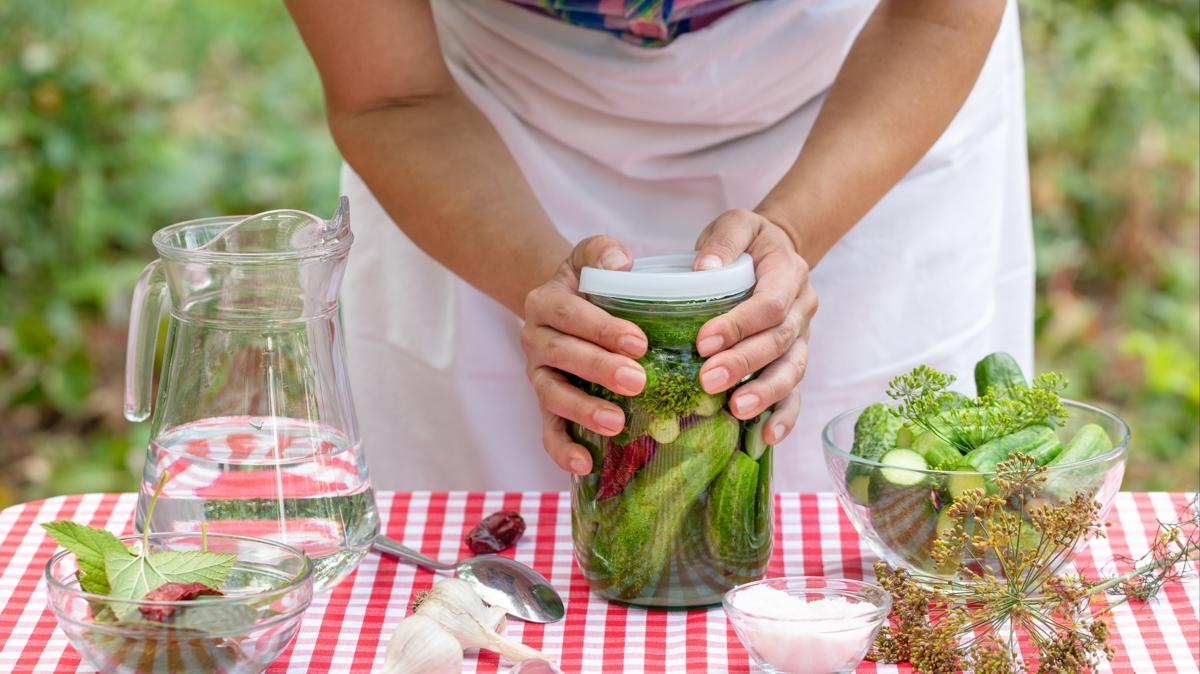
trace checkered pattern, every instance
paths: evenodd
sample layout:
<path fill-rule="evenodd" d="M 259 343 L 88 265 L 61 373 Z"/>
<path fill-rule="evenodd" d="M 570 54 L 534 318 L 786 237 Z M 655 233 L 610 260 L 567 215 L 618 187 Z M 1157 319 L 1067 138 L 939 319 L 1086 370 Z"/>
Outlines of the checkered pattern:
<path fill-rule="evenodd" d="M 568 609 L 566 620 L 547 626 L 510 621 L 509 634 L 559 657 L 565 671 L 592 674 L 626 672 L 750 672 L 752 665 L 720 609 L 679 612 L 643 611 L 610 604 L 590 594 L 571 554 L 569 497 L 556 493 L 377 493 L 386 532 L 428 554 L 447 559 L 467 554 L 461 538 L 483 515 L 503 508 L 522 511 L 529 526 L 514 555 L 543 572 L 566 597 Z M 130 532 L 136 496 L 89 494 L 56 498 L 15 506 L 0 512 L 0 672 L 89 671 L 66 641 L 46 603 L 42 567 L 56 547 L 36 524 L 62 518 L 103 526 L 114 532 Z M 294 645 L 270 668 L 270 672 L 369 672 L 382 664 L 388 636 L 407 611 L 412 595 L 432 585 L 436 575 L 371 553 L 347 580 L 313 602 Z M 1114 612 L 1115 673 L 1196 672 L 1200 661 L 1200 583 L 1194 573 L 1150 603 L 1121 606 Z M 781 494 L 777 503 L 778 541 L 768 570 L 769 576 L 801 574 L 869 579 L 873 559 L 830 494 Z M 1081 571 L 1111 570 L 1114 556 L 1139 555 L 1146 550 L 1158 519 L 1173 521 L 1189 499 L 1187 494 L 1121 493 L 1110 518 L 1109 539 L 1094 541 L 1076 560 Z M 508 671 L 494 655 L 469 656 L 466 671 L 479 673 Z M 908 671 L 864 662 L 859 672 Z"/>

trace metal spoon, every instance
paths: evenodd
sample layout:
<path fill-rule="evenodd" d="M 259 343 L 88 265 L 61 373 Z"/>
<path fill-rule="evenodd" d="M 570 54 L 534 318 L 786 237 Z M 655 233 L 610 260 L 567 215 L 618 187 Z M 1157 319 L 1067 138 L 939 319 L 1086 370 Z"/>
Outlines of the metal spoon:
<path fill-rule="evenodd" d="M 488 554 L 467 558 L 455 564 L 447 564 L 431 558 L 384 535 L 378 535 L 372 544 L 375 550 L 437 571 L 454 571 L 458 577 L 468 582 L 481 598 L 489 605 L 502 607 L 509 614 L 530 622 L 549 623 L 561 620 L 566 613 L 561 597 L 545 577 L 529 566 L 506 557 Z"/>

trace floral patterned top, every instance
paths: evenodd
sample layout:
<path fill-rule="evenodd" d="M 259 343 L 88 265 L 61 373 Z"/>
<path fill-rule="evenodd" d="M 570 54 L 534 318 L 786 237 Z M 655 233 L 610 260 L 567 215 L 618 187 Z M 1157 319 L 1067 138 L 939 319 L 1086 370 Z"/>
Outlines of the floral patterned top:
<path fill-rule="evenodd" d="M 678 35 L 702 28 L 739 6 L 754 0 L 509 0 L 509 1 L 558 18 L 573 25 L 607 31 L 633 43 L 648 47 L 664 46 Z"/>

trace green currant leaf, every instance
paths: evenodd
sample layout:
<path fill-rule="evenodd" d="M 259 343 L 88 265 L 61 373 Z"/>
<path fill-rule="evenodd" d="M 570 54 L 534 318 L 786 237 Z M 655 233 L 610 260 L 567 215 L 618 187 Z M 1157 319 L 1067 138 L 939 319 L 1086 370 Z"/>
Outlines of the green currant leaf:
<path fill-rule="evenodd" d="M 150 591 L 168 582 L 188 583 L 199 582 L 217 590 L 224 582 L 236 558 L 234 554 L 197 551 L 179 552 L 174 550 L 140 555 L 134 557 L 124 556 L 111 552 L 105 556 L 105 566 L 112 596 L 132 600 L 141 599 Z"/>
<path fill-rule="evenodd" d="M 90 527 L 67 520 L 42 523 L 43 529 L 60 545 L 75 554 L 81 571 L 93 582 L 107 587 L 106 572 L 106 556 L 111 553 L 115 557 L 133 558 L 133 552 L 113 534 L 103 529 Z"/>

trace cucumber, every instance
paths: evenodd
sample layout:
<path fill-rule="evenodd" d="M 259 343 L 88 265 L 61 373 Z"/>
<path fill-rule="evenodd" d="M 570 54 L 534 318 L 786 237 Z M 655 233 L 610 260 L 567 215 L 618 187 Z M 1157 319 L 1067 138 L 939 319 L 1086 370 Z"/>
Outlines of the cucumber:
<path fill-rule="evenodd" d="M 658 444 L 668 444 L 675 441 L 679 436 L 681 432 L 681 426 L 677 417 L 666 417 L 664 418 L 651 418 L 647 424 L 647 432 Z"/>
<path fill-rule="evenodd" d="M 922 455 L 930 469 L 939 470 L 951 470 L 963 457 L 960 451 L 932 432 L 927 432 L 918 436 L 913 443 L 912 450 Z"/>
<path fill-rule="evenodd" d="M 893 449 L 882 456 L 879 462 L 886 465 L 878 470 L 878 476 L 888 483 L 904 487 L 910 487 L 921 484 L 926 481 L 927 476 L 923 471 L 928 470 L 928 465 L 923 457 L 918 453 L 909 449 Z"/>
<path fill-rule="evenodd" d="M 897 435 L 903 423 L 897 413 L 885 403 L 876 403 L 864 409 L 855 423 L 853 444 L 851 454 L 872 461 L 879 461 L 883 454 L 896 446 Z"/>
<path fill-rule="evenodd" d="M 699 419 L 683 431 L 675 442 L 658 446 L 652 458 L 630 481 L 620 496 L 603 502 L 607 507 L 598 509 L 598 527 L 594 534 L 590 554 L 592 577 L 615 597 L 631 601 L 646 595 L 662 577 L 682 529 L 688 511 L 723 470 L 736 451 L 739 438 L 739 422 L 725 411 L 711 417 Z"/>
<path fill-rule="evenodd" d="M 852 500 L 861 505 L 870 505 L 870 485 L 872 481 L 870 472 L 862 471 L 856 471 L 856 474 L 847 481 L 847 490 Z"/>
<path fill-rule="evenodd" d="M 953 530 L 958 521 L 950 516 L 947 510 L 943 508 L 937 515 L 935 526 L 934 541 L 944 538 Z M 956 558 L 939 565 L 929 558 L 927 568 L 935 573 L 942 575 L 953 575 L 962 564 L 961 553 L 954 556 Z"/>
<path fill-rule="evenodd" d="M 768 446 L 759 460 L 758 481 L 755 504 L 755 544 L 759 554 L 756 574 L 754 580 L 760 578 L 765 570 L 768 563 L 774 540 L 774 513 L 775 503 L 772 489 L 773 469 L 773 448 Z"/>
<path fill-rule="evenodd" d="M 977 395 L 982 396 L 992 388 L 1010 389 L 1014 387 L 1027 387 L 1028 383 L 1019 365 L 1012 356 L 1004 352 L 995 352 L 985 357 L 976 364 L 974 372 Z"/>
<path fill-rule="evenodd" d="M 942 509 L 938 514 L 935 527 L 935 531 L 938 538 L 941 538 L 951 531 L 952 531 L 958 520 L 950 516 L 947 509 Z"/>
<path fill-rule="evenodd" d="M 852 455 L 876 462 L 880 460 L 887 451 L 895 447 L 896 437 L 904 423 L 894 409 L 885 403 L 875 403 L 865 408 L 854 424 L 854 445 L 850 451 Z M 851 498 L 860 505 L 870 505 L 868 490 L 871 474 L 875 470 L 869 465 L 852 462 L 846 468 L 846 484 Z"/>
<path fill-rule="evenodd" d="M 962 393 L 955 391 L 947 391 L 939 398 L 939 408 L 944 412 L 965 407 L 971 402 L 971 399 Z"/>
<path fill-rule="evenodd" d="M 766 427 L 766 423 L 771 414 L 772 410 L 766 410 L 760 414 L 758 418 L 751 424 L 746 429 L 743 434 L 742 445 L 743 451 L 752 459 L 757 462 L 769 446 L 763 438 L 763 434 Z"/>
<path fill-rule="evenodd" d="M 745 565 L 754 560 L 755 554 L 756 496 L 757 492 L 759 463 L 743 452 L 735 452 L 721 474 L 714 480 L 709 490 L 709 497 L 704 519 L 704 531 L 705 541 L 712 557 L 720 564 L 732 570 Z"/>
<path fill-rule="evenodd" d="M 1086 460 L 1107 453 L 1113 449 L 1113 442 L 1105 430 L 1097 424 L 1089 423 L 1080 428 L 1058 455 L 1046 464 L 1052 466 L 1062 465 Z"/>
<path fill-rule="evenodd" d="M 1097 424 L 1087 424 L 1080 428 L 1056 457 L 1047 464 L 1047 477 L 1042 491 L 1053 499 L 1061 502 L 1070 499 L 1077 493 L 1095 494 L 1099 489 L 1109 466 L 1107 462 L 1078 466 L 1070 465 L 1109 453 L 1114 447 L 1111 439 L 1105 430 Z"/>
<path fill-rule="evenodd" d="M 896 437 L 895 444 L 896 448 L 911 448 L 916 438 L 926 431 L 919 427 L 915 427 L 908 422 L 904 422 L 898 432 Z"/>
<path fill-rule="evenodd" d="M 886 452 L 895 447 L 897 436 L 903 424 L 897 413 L 886 403 L 876 403 L 865 408 L 856 421 L 854 431 L 854 438 L 851 454 L 870 461 L 878 462 Z M 870 500 L 866 496 L 866 488 L 874 468 L 852 461 L 846 468 L 845 479 L 852 498 L 861 505 L 868 505 Z"/>
<path fill-rule="evenodd" d="M 997 465 L 1016 453 L 1021 453 L 1034 457 L 1040 465 L 1044 465 L 1053 459 L 1062 449 L 1054 430 L 1047 426 L 1035 425 L 990 441 L 976 448 L 964 456 L 957 468 L 963 470 L 972 470 L 984 473 L 994 473 Z"/>
<path fill-rule="evenodd" d="M 985 490 L 987 486 L 983 476 L 973 472 L 954 472 L 949 475 L 946 484 L 946 489 L 952 499 L 957 500 L 961 499 L 966 492 L 970 490 Z"/>

